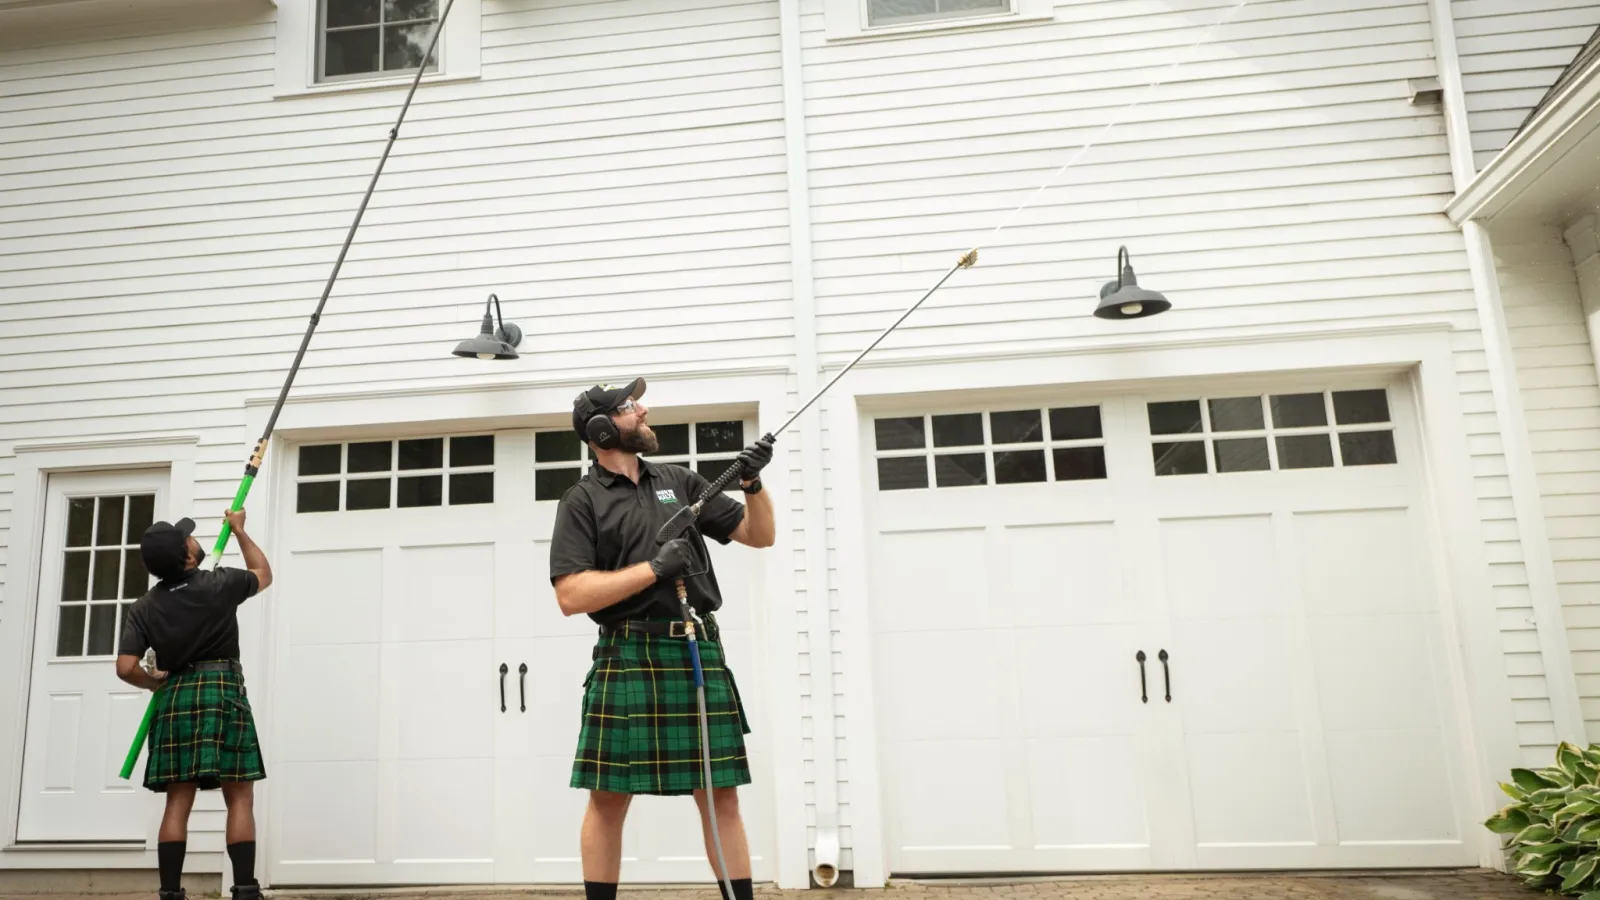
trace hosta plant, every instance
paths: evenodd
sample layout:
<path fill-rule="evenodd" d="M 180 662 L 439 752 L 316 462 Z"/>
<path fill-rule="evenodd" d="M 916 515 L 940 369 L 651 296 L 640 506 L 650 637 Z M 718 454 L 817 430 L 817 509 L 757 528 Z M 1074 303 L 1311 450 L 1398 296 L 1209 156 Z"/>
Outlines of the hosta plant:
<path fill-rule="evenodd" d="M 1501 835 L 1510 871 L 1521 877 L 1530 887 L 1579 897 L 1583 900 L 1600 900 L 1600 792 L 1600 744 L 1591 744 L 1585 751 L 1563 741 L 1557 749 L 1554 766 L 1536 770 L 1512 769 L 1512 783 L 1500 786 L 1514 801 L 1484 823 L 1488 829 Z"/>

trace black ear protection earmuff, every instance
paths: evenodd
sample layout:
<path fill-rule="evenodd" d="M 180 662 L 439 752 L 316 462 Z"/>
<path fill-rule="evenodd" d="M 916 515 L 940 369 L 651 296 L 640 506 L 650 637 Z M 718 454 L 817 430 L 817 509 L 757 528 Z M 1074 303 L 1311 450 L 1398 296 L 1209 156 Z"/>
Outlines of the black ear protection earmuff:
<path fill-rule="evenodd" d="M 598 448 L 607 450 L 616 449 L 620 444 L 620 432 L 611 416 L 607 413 L 599 413 L 589 418 L 586 423 L 585 430 L 587 438 Z"/>

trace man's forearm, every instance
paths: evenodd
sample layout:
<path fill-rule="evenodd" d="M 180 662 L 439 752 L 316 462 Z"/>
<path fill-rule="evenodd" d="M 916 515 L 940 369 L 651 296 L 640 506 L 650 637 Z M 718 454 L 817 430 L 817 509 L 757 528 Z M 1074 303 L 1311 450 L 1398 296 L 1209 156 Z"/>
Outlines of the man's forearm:
<path fill-rule="evenodd" d="M 155 678 L 146 672 L 144 668 L 138 664 L 139 657 L 129 656 L 119 656 L 117 671 L 118 677 L 125 682 L 141 689 L 154 690 L 162 684 L 162 680 Z"/>
<path fill-rule="evenodd" d="M 247 569 L 264 571 L 267 575 L 271 575 L 271 567 L 264 553 L 254 541 L 243 531 L 235 530 L 235 534 L 243 560 Z"/>
<path fill-rule="evenodd" d="M 775 529 L 774 510 L 769 491 L 763 490 L 747 496 L 746 509 L 746 518 L 749 523 L 748 534 L 753 542 L 762 547 L 771 546 L 775 541 Z"/>
<path fill-rule="evenodd" d="M 617 571 L 585 571 L 566 576 L 557 586 L 557 601 L 564 615 L 591 613 L 608 607 L 653 585 L 657 578 L 649 563 L 645 561 Z"/>

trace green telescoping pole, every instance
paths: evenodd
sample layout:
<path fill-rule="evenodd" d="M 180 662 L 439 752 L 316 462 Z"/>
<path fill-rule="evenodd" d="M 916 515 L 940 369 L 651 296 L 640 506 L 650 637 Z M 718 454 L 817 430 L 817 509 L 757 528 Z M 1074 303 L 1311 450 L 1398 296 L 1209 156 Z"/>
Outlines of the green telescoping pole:
<path fill-rule="evenodd" d="M 389 156 L 423 73 L 423 67 L 419 66 L 395 124 L 389 132 L 388 141 L 350 228 L 275 404 L 263 433 L 256 445 L 234 497 L 230 511 L 241 510 L 263 462 L 271 435 L 308 346 L 385 164 Z M 120 772 L 120 777 L 125 780 L 130 779 L 137 760 L 143 748 L 164 687 L 153 692 Z M 219 565 L 231 534 L 231 527 L 225 519 L 211 553 L 213 567 Z M 455 0 L 447 0 L 422 59 L 432 58 L 438 38 Z"/>

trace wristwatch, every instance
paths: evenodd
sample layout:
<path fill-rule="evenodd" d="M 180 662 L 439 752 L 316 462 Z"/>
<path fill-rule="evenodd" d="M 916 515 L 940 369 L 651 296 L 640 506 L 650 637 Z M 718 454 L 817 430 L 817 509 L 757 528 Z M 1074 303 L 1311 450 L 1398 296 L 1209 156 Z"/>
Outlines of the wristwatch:
<path fill-rule="evenodd" d="M 759 476 L 748 485 L 740 484 L 741 491 L 747 495 L 752 495 L 760 492 L 764 488 Z"/>

